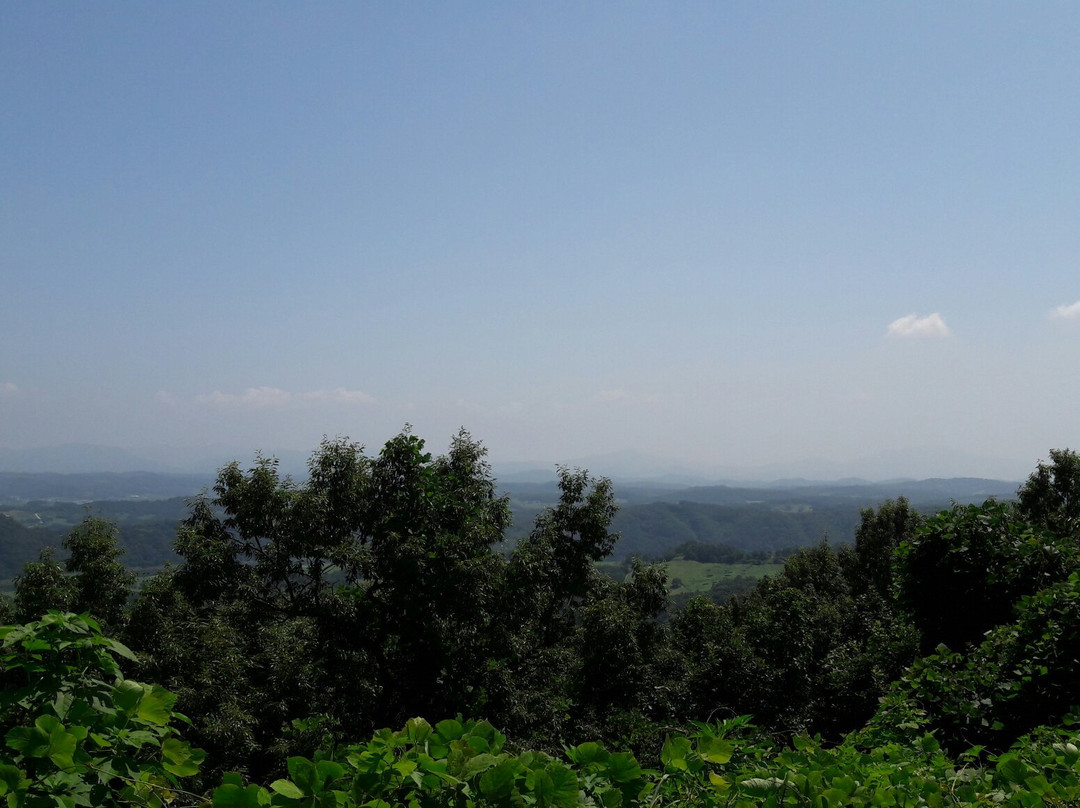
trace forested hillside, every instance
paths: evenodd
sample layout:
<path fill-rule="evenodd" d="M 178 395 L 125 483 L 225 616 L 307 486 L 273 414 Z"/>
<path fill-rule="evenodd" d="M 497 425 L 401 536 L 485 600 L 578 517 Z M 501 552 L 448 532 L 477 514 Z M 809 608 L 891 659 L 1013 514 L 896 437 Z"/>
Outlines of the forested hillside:
<path fill-rule="evenodd" d="M 811 545 L 825 538 L 836 543 L 851 542 L 862 509 L 903 495 L 918 511 L 933 512 L 954 502 L 980 502 L 989 496 L 1008 499 L 1015 494 L 1015 484 L 1000 481 L 961 479 L 833 484 L 788 483 L 762 487 L 714 486 L 685 487 L 637 482 L 616 487 L 620 507 L 611 526 L 621 537 L 612 554 L 618 559 L 663 557 L 683 542 L 724 544 L 752 550 L 770 551 Z M 15 542 L 0 544 L 0 581 L 7 580 L 90 514 L 116 523 L 128 566 L 147 573 L 179 559 L 171 547 L 179 524 L 188 512 L 188 500 L 209 487 L 214 478 L 195 475 L 133 473 L 117 474 L 0 474 L 0 511 L 34 532 Z M 511 518 L 502 547 L 506 551 L 528 534 L 537 516 L 560 501 L 557 483 L 510 483 L 497 486 L 509 499 Z"/>
<path fill-rule="evenodd" d="M 22 568 L 23 564 L 36 557 L 42 547 L 55 538 L 50 534 L 43 534 L 39 531 L 30 530 L 8 516 L 0 513 L 0 577 L 9 577 Z"/>

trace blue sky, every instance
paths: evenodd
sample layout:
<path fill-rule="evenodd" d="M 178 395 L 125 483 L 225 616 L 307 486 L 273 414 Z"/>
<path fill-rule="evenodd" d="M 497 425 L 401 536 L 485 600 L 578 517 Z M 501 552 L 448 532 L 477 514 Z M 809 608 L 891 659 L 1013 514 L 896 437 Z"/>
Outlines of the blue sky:
<path fill-rule="evenodd" d="M 694 467 L 743 467 L 820 458 L 842 463 L 877 453 L 921 449 L 937 457 L 935 473 L 978 473 L 973 457 L 1009 458 L 1027 470 L 1051 448 L 1080 442 L 1080 283 L 1080 7 L 1072 3 L 248 3 L 5 3 L 0 13 L 0 446 L 19 448 L 77 442 L 131 447 L 311 449 L 323 435 L 347 435 L 374 448 L 408 422 L 438 450 L 461 425 L 487 444 L 494 459 L 554 462 L 632 450 Z"/>

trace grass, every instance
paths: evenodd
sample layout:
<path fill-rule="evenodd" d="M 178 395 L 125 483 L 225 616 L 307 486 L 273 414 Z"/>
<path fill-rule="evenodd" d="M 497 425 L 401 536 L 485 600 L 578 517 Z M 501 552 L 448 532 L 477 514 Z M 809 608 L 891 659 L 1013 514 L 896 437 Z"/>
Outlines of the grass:
<path fill-rule="evenodd" d="M 738 577 L 749 577 L 757 579 L 767 574 L 778 574 L 783 568 L 783 564 L 707 563 L 680 559 L 663 562 L 668 574 L 669 588 L 673 592 L 708 593 L 714 584 L 729 581 Z M 600 571 L 618 580 L 622 580 L 626 570 L 620 562 L 600 562 L 597 566 Z M 672 589 L 671 584 L 677 580 L 681 585 Z"/>
<path fill-rule="evenodd" d="M 668 573 L 669 587 L 672 582 L 681 581 L 681 586 L 673 590 L 683 592 L 708 592 L 714 584 L 728 581 L 737 577 L 751 577 L 756 579 L 768 574 L 778 574 L 783 568 L 783 564 L 751 564 L 739 563 L 733 564 L 711 563 L 675 559 L 664 563 Z"/>

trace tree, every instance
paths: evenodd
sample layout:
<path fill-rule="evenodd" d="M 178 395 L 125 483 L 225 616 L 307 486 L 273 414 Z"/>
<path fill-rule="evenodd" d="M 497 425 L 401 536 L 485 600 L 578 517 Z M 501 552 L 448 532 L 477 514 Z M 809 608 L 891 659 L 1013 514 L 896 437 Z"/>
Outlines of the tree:
<path fill-rule="evenodd" d="M 93 613 L 107 629 L 120 627 L 124 619 L 124 611 L 136 578 L 119 560 L 125 552 L 118 546 L 118 528 L 112 523 L 99 517 L 89 516 L 65 537 L 62 545 L 70 553 L 64 567 L 73 575 L 73 603 L 76 611 Z"/>
<path fill-rule="evenodd" d="M 1080 455 L 1070 449 L 1050 450 L 1051 463 L 1039 462 L 1036 469 L 1018 491 L 1018 510 L 1023 517 L 1059 536 L 1080 537 Z"/>
<path fill-rule="evenodd" d="M 856 596 L 873 590 L 882 599 L 892 600 L 894 553 L 901 543 L 912 539 L 920 522 L 919 514 L 911 508 L 906 498 L 901 497 L 896 500 L 887 500 L 875 509 L 869 508 L 861 510 L 861 520 L 855 534 L 854 551 L 850 557 L 846 572 L 849 585 Z"/>
<path fill-rule="evenodd" d="M 101 517 L 88 516 L 63 539 L 62 546 L 70 553 L 63 565 L 55 560 L 53 547 L 43 548 L 38 561 L 25 565 L 23 572 L 15 581 L 15 608 L 17 620 L 26 621 L 36 619 L 49 610 L 69 610 L 92 613 L 108 628 L 118 628 L 123 624 L 125 607 L 129 600 L 135 577 L 120 561 L 124 551 L 118 547 L 118 531 L 115 525 Z"/>
<path fill-rule="evenodd" d="M 201 729 L 200 741 L 234 767 L 245 761 L 229 758 L 229 742 L 241 750 L 263 748 L 287 751 L 291 720 L 312 717 L 353 735 L 418 714 L 444 715 L 481 709 L 488 658 L 505 561 L 493 548 L 501 542 L 510 517 L 506 499 L 497 494 L 483 447 L 462 431 L 452 440 L 448 454 L 435 458 L 407 428 L 372 458 L 349 440 L 325 440 L 309 461 L 309 478 L 301 483 L 280 475 L 276 460 L 259 457 L 247 472 L 234 462 L 220 471 L 212 498 L 197 499 L 178 535 L 176 548 L 185 563 L 147 584 L 137 602 L 129 642 L 159 666 L 147 673 L 164 678 Z M 210 659 L 227 660 L 227 675 L 208 669 Z M 216 720 L 221 712 L 237 716 L 226 726 Z M 248 728 L 243 738 L 228 737 L 238 727 Z"/>
<path fill-rule="evenodd" d="M 21 574 L 14 579 L 15 588 L 14 601 L 15 619 L 20 622 L 27 622 L 38 619 L 50 609 L 69 610 L 72 606 L 75 596 L 72 579 L 65 573 L 62 565 L 55 560 L 54 548 L 46 547 L 41 550 L 38 560 L 25 565 Z"/>
<path fill-rule="evenodd" d="M 1072 538 L 1061 538 L 1023 519 L 1012 505 L 991 500 L 981 505 L 957 505 L 925 521 L 911 538 L 902 542 L 897 551 L 896 571 L 899 603 L 911 616 L 921 636 L 920 644 L 923 654 L 932 653 L 942 642 L 955 652 L 980 641 L 987 630 L 1010 620 L 1016 601 L 1064 578 L 1080 561 L 1080 550 Z"/>

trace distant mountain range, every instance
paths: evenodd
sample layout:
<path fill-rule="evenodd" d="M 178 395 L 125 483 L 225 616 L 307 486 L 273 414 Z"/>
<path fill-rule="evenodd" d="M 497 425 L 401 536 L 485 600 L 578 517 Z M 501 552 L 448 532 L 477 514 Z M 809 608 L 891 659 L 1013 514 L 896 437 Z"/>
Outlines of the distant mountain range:
<path fill-rule="evenodd" d="M 675 487 L 710 484 L 775 485 L 787 488 L 836 481 L 856 483 L 887 480 L 968 477 L 1022 481 L 1034 468 L 1037 458 L 1018 460 L 961 454 L 932 448 L 882 452 L 847 462 L 817 459 L 758 465 L 717 464 L 697 467 L 646 453 L 627 451 L 567 459 L 563 465 L 581 468 L 625 482 L 643 481 Z M 137 472 L 211 474 L 234 459 L 248 465 L 257 452 L 233 447 L 145 447 L 135 450 L 91 444 L 65 444 L 31 449 L 0 448 L 0 472 L 56 473 Z M 494 461 L 496 476 L 501 482 L 541 482 L 556 479 L 555 464 L 530 461 Z M 262 454 L 279 458 L 281 472 L 298 476 L 305 474 L 309 451 L 268 448 Z"/>
<path fill-rule="evenodd" d="M 1018 482 L 977 478 L 956 478 L 873 482 L 849 480 L 831 483 L 800 481 L 796 484 L 678 485 L 668 481 L 625 481 L 615 478 L 614 489 L 620 508 L 611 527 L 623 535 L 614 552 L 620 559 L 632 554 L 656 559 L 685 542 L 723 543 L 748 550 L 778 550 L 828 539 L 840 542 L 851 541 L 863 509 L 903 495 L 923 513 L 932 513 L 950 504 L 1014 498 Z M 213 485 L 214 474 L 169 474 L 141 472 L 50 473 L 0 472 L 0 580 L 14 575 L 46 545 L 58 543 L 61 536 L 90 513 L 116 522 L 129 565 L 150 570 L 176 558 L 171 547 L 179 521 L 188 513 L 188 498 Z M 509 496 L 514 523 L 507 535 L 508 545 L 527 535 L 538 514 L 559 501 L 558 485 L 547 471 L 543 481 L 499 481 L 501 492 Z"/>
<path fill-rule="evenodd" d="M 256 451 L 225 447 L 147 447 L 136 450 L 90 444 L 63 444 L 54 446 L 25 449 L 0 448 L 0 472 L 41 473 L 59 473 L 63 474 L 108 472 L 115 473 L 146 472 L 165 474 L 214 474 L 218 469 L 234 460 L 247 465 L 255 458 Z M 282 472 L 295 475 L 306 473 L 306 462 L 311 453 L 292 450 L 265 450 L 262 454 L 279 458 Z"/>

